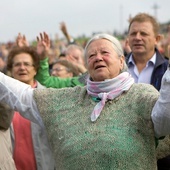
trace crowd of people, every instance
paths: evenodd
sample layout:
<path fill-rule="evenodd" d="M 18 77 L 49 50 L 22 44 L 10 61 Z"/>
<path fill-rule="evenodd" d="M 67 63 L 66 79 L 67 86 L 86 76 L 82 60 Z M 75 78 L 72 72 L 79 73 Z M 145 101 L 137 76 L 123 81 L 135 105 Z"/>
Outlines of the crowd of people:
<path fill-rule="evenodd" d="M 69 34 L 65 23 L 61 23 L 61 30 L 66 39 L 65 43 L 57 41 L 54 44 L 46 32 L 38 34 L 35 45 L 27 41 L 26 35 L 18 34 L 14 43 L 6 45 L 1 45 L 0 52 L 0 126 L 0 149 L 3 154 L 0 154 L 0 169 L 5 170 L 53 170 L 57 169 L 62 170 L 81 169 L 134 170 L 163 170 L 170 169 L 170 96 L 169 92 L 170 86 L 169 55 L 170 29 L 165 40 L 159 31 L 159 24 L 153 16 L 145 13 L 139 13 L 129 20 L 128 34 L 126 39 L 120 40 L 113 35 L 105 33 L 94 34 L 88 41 L 83 44 L 79 43 Z"/>

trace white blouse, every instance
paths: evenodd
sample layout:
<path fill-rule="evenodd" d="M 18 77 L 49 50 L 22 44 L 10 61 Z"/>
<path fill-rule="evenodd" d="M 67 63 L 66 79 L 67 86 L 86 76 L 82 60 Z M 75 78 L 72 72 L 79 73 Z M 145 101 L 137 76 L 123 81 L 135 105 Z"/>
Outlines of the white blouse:
<path fill-rule="evenodd" d="M 40 125 L 40 126 L 44 126 L 43 122 L 40 115 L 36 104 L 34 99 L 33 94 L 34 89 L 29 85 L 7 76 L 0 72 L 0 101 L 5 103 L 11 106 L 11 108 L 18 112 L 24 117 Z"/>

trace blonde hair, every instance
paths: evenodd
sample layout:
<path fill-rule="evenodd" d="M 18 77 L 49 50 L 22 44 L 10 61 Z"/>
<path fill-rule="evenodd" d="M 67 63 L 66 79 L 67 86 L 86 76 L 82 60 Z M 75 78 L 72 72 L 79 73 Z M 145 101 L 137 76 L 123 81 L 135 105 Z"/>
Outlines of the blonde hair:
<path fill-rule="evenodd" d="M 150 22 L 152 24 L 153 28 L 153 30 L 156 37 L 159 33 L 160 26 L 156 19 L 157 18 L 155 18 L 152 16 L 146 13 L 140 13 L 138 14 L 132 18 L 130 20 L 128 31 L 128 33 L 133 22 L 141 22 L 139 23 L 146 22 Z"/>

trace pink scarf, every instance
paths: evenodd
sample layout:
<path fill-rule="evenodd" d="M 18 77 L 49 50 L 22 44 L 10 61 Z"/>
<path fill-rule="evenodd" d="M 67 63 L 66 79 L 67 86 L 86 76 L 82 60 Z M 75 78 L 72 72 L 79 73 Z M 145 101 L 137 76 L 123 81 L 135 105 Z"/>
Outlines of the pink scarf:
<path fill-rule="evenodd" d="M 91 115 L 91 120 L 92 122 L 96 121 L 98 117 L 99 117 L 102 110 L 105 105 L 105 102 L 108 100 L 112 100 L 120 95 L 125 91 L 128 91 L 131 86 L 134 82 L 134 80 L 128 72 L 123 72 L 116 77 L 112 79 L 109 79 L 101 82 L 97 82 L 91 81 L 88 77 L 87 82 L 87 90 L 88 94 L 94 97 L 101 99 L 101 101 L 96 104 L 98 105 L 95 106 L 93 111 Z"/>

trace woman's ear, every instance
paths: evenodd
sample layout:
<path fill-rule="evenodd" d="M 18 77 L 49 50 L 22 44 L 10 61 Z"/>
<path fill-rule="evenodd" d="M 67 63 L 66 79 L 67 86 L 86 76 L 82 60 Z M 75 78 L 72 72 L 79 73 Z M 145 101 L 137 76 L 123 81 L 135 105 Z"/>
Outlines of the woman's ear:
<path fill-rule="evenodd" d="M 123 56 L 121 56 L 120 59 L 120 70 L 122 70 L 124 66 L 125 61 L 125 57 Z"/>

